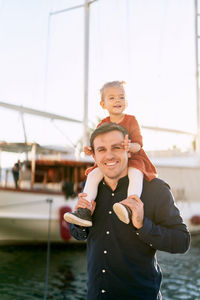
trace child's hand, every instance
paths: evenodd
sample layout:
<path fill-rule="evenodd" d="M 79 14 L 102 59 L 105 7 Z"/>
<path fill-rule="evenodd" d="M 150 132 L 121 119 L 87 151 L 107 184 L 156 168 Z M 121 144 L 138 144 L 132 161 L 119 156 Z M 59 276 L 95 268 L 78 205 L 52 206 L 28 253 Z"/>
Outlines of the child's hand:
<path fill-rule="evenodd" d="M 126 135 L 123 142 L 122 143 L 123 147 L 124 146 L 125 151 L 129 152 L 130 151 L 130 147 L 131 141 L 128 137 L 128 135 Z"/>
<path fill-rule="evenodd" d="M 85 146 L 84 149 L 84 153 L 89 156 L 92 155 L 92 148 L 89 146 Z"/>

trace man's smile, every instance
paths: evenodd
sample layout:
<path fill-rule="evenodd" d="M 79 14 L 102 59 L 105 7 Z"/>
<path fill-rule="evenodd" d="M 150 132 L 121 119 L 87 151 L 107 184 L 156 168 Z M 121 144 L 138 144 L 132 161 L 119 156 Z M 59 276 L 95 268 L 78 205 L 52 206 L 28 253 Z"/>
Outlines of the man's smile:
<path fill-rule="evenodd" d="M 111 162 L 105 162 L 105 165 L 108 167 L 113 167 L 117 165 L 118 161 L 113 161 Z"/>

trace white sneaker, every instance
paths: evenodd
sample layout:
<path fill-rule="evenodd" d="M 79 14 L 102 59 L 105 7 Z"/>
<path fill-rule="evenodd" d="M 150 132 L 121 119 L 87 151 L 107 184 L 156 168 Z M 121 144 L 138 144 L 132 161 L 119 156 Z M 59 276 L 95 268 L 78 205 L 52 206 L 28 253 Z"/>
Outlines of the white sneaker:
<path fill-rule="evenodd" d="M 130 208 L 120 203 L 116 203 L 113 205 L 113 209 L 115 213 L 121 222 L 122 221 L 124 223 L 129 224 L 131 219 L 131 212 Z"/>
<path fill-rule="evenodd" d="M 92 226 L 92 222 L 91 211 L 89 209 L 85 208 L 78 208 L 78 210 L 77 211 L 72 213 L 73 212 L 68 212 L 64 214 L 64 219 L 69 223 L 85 227 L 90 227 Z"/>

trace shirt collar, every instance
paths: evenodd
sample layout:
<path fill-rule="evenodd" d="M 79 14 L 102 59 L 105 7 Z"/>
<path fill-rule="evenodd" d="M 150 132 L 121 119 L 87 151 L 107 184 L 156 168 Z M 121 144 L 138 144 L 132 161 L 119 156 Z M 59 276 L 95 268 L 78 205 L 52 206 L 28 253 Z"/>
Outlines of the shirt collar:
<path fill-rule="evenodd" d="M 127 175 L 123 177 L 118 180 L 118 182 L 117 186 L 115 190 L 118 188 L 126 182 L 127 182 L 128 178 L 128 175 Z M 110 188 L 106 183 L 103 178 L 102 181 L 101 181 L 103 185 L 105 185 Z"/>

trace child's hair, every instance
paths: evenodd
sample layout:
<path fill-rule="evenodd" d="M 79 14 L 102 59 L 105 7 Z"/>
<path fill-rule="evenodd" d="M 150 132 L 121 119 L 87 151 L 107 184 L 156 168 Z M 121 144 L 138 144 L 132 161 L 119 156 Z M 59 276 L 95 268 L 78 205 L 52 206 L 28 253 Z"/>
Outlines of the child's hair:
<path fill-rule="evenodd" d="M 126 82 L 124 81 L 111 81 L 113 82 L 108 82 L 104 84 L 100 90 L 101 100 L 104 100 L 104 93 L 107 88 L 112 87 L 119 87 L 124 89 L 124 93 L 125 91 L 125 86 Z"/>

